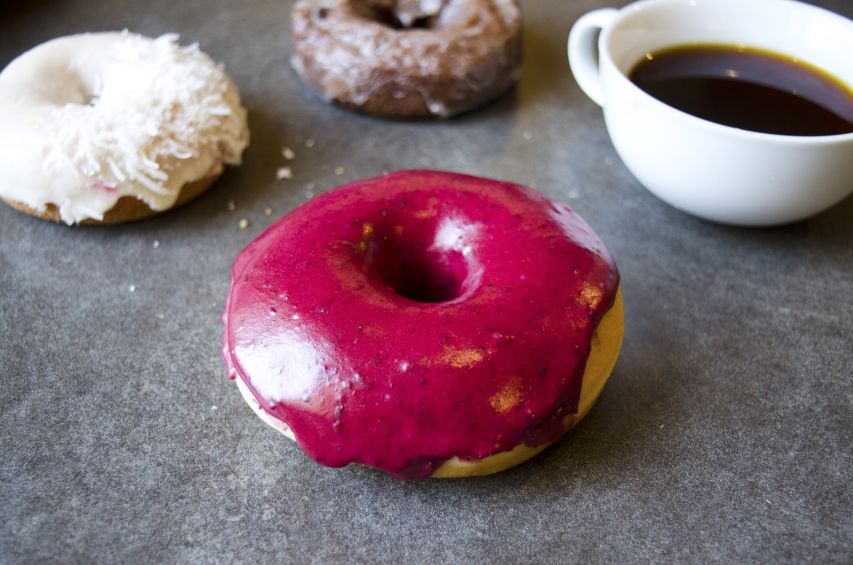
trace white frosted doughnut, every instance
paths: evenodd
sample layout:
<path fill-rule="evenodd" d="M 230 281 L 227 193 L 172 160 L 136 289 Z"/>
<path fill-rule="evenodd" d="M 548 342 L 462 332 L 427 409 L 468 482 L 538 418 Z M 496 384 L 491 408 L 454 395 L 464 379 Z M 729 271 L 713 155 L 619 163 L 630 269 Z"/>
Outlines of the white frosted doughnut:
<path fill-rule="evenodd" d="M 173 207 L 184 185 L 220 174 L 224 164 L 238 165 L 249 140 L 246 111 L 242 106 L 235 86 L 218 65 L 196 46 L 180 47 L 174 33 L 153 39 L 124 31 L 75 35 L 55 39 L 29 50 L 10 63 L 0 74 L 0 196 L 9 203 L 22 204 L 38 213 L 53 205 L 62 221 L 71 224 L 91 219 L 100 220 L 124 196 L 137 198 L 155 212 Z"/>

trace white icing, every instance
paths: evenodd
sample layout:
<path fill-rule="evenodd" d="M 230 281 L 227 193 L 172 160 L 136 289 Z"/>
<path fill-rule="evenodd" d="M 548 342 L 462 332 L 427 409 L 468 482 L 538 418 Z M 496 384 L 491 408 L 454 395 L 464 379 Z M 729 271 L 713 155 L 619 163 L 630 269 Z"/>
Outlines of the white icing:
<path fill-rule="evenodd" d="M 238 91 L 219 66 L 195 46 L 179 47 L 176 34 L 152 39 L 125 31 L 67 36 L 47 42 L 19 56 L 0 75 L 0 197 L 43 211 L 49 203 L 57 206 L 62 220 L 72 224 L 88 218 L 99 219 L 123 196 L 137 197 L 157 212 L 173 206 L 183 185 L 221 172 L 223 164 L 237 165 L 249 140 L 246 111 L 240 104 Z"/>

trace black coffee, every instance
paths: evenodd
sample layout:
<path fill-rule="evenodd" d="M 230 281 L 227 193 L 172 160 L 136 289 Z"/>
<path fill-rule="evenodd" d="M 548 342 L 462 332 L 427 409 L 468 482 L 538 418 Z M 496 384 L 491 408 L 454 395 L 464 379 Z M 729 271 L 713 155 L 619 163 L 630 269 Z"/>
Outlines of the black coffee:
<path fill-rule="evenodd" d="M 778 54 L 737 46 L 713 45 L 692 45 L 671 48 L 647 55 L 630 73 L 630 79 L 644 91 L 667 104 L 695 116 L 724 125 L 765 133 L 800 136 L 834 135 L 853 132 L 853 91 L 837 79 L 817 68 Z"/>

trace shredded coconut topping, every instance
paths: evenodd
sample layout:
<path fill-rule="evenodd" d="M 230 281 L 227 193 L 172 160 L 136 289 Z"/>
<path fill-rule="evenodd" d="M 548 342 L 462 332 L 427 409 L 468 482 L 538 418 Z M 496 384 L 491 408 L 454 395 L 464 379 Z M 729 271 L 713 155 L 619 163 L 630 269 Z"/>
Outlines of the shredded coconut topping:
<path fill-rule="evenodd" d="M 195 45 L 179 47 L 177 34 L 168 34 L 155 39 L 124 32 L 109 53 L 84 53 L 70 61 L 71 72 L 79 76 L 82 89 L 89 91 L 89 103 L 67 103 L 53 108 L 49 135 L 45 136 L 44 162 L 49 171 L 58 172 L 70 166 L 81 176 L 91 181 L 92 188 L 134 194 L 151 205 L 166 196 L 176 196 L 182 186 L 167 182 L 171 173 L 187 161 L 204 155 L 210 159 L 210 168 L 215 169 L 223 164 L 239 164 L 242 152 L 248 143 L 245 113 L 235 87 L 225 74 L 223 67 L 215 63 Z M 219 170 L 202 171 L 215 174 Z"/>
<path fill-rule="evenodd" d="M 95 82 L 89 105 L 67 104 L 54 110 L 55 134 L 48 140 L 47 165 L 58 169 L 62 160 L 69 160 L 81 175 L 121 183 L 131 179 L 159 195 L 167 191 L 163 184 L 169 174 L 164 169 L 164 157 L 185 160 L 197 155 L 201 144 L 215 144 L 226 163 L 239 163 L 244 142 L 241 123 L 232 112 L 233 88 L 221 68 L 194 45 L 182 49 L 177 43 L 178 36 L 172 33 L 153 40 L 125 33 L 113 56 Z"/>

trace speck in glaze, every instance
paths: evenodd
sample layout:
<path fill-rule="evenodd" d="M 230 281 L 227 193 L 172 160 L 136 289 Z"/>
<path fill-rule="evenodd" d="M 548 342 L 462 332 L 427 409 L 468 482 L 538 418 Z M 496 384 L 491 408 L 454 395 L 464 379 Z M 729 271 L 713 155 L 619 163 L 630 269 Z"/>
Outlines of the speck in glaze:
<path fill-rule="evenodd" d="M 564 431 L 564 420 L 576 411 L 584 369 L 595 327 L 614 301 L 620 275 L 605 247 L 585 222 L 564 205 L 555 204 L 530 188 L 486 179 L 431 171 L 405 171 L 348 185 L 310 200 L 273 224 L 238 256 L 232 271 L 232 283 L 224 316 L 223 353 L 232 377 L 243 380 L 266 413 L 286 424 L 306 453 L 321 464 L 338 467 L 354 462 L 379 468 L 399 478 L 426 478 L 452 456 L 472 461 L 511 449 L 522 442 L 532 447 L 557 440 Z"/>

